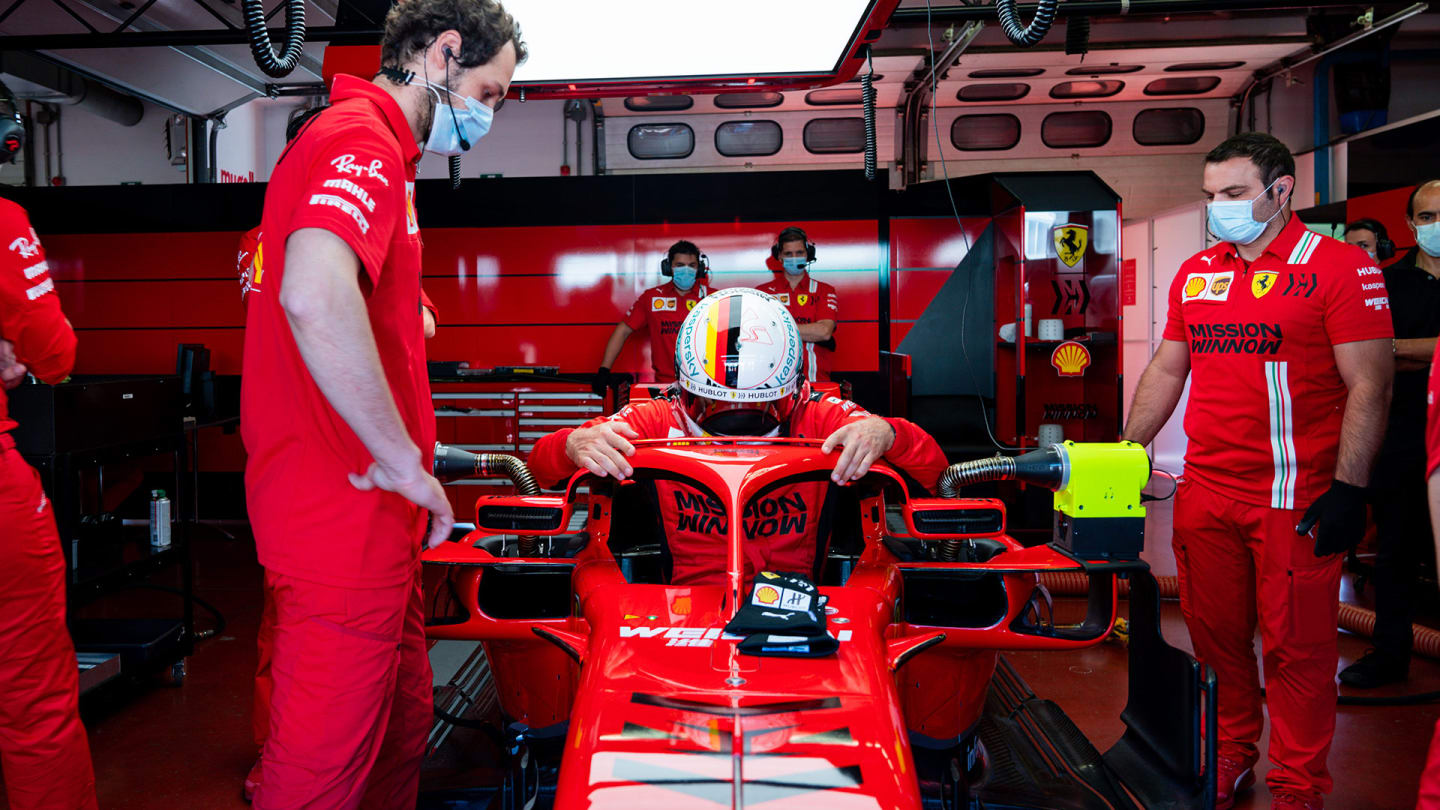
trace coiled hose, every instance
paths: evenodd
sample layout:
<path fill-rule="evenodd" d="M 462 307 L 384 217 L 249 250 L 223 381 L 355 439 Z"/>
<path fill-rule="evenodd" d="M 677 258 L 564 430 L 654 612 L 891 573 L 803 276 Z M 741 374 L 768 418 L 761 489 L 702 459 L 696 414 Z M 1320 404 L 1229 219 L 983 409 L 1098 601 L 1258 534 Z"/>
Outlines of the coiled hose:
<path fill-rule="evenodd" d="M 461 158 L 457 155 L 450 155 L 448 159 L 449 172 L 452 189 L 458 189 L 461 184 Z"/>
<path fill-rule="evenodd" d="M 514 484 L 518 493 L 522 495 L 540 495 L 540 489 L 528 467 L 523 461 L 511 455 L 492 453 L 474 454 L 436 442 L 432 472 L 442 482 L 472 477 L 506 477 Z M 539 539 L 533 536 L 519 536 L 518 545 L 521 556 L 534 556 L 538 549 Z"/>
<path fill-rule="evenodd" d="M 1028 25 L 1021 26 L 1019 18 L 1016 0 L 996 0 L 996 7 L 1001 27 L 1009 40 L 1018 47 L 1030 47 L 1039 43 L 1049 31 L 1056 17 L 1059 0 L 1039 0 L 1034 17 Z"/>
<path fill-rule="evenodd" d="M 1048 572 L 1039 574 L 1039 582 L 1054 596 L 1084 597 L 1088 593 L 1089 579 L 1086 574 L 1079 572 Z M 1338 617 L 1338 628 L 1366 637 L 1373 636 L 1376 618 L 1374 611 L 1367 608 L 1340 602 Z M 1413 653 L 1440 661 L 1440 630 L 1416 624 L 1413 626 L 1414 640 Z M 1166 599 L 1179 599 L 1178 576 L 1157 576 L 1156 581 L 1160 597 Z M 1127 579 L 1118 582 L 1118 595 L 1128 596 L 1130 583 Z"/>
<path fill-rule="evenodd" d="M 955 464 L 946 468 L 939 480 L 937 488 L 941 497 L 951 499 L 959 497 L 960 488 L 983 482 L 1006 480 L 1014 477 L 1016 466 L 1015 458 L 998 456 Z M 957 538 L 940 541 L 940 560 L 948 562 L 954 562 L 959 560 L 964 544 L 963 540 Z"/>
<path fill-rule="evenodd" d="M 866 179 L 870 181 L 875 180 L 877 163 L 877 148 L 875 108 L 875 90 L 873 84 L 873 63 L 868 73 L 860 77 L 863 112 L 864 140 L 864 170 Z"/>
<path fill-rule="evenodd" d="M 285 42 L 280 57 L 275 55 L 267 26 L 262 0 L 243 0 L 243 16 L 250 42 L 251 51 L 257 65 L 265 74 L 273 78 L 284 78 L 298 66 L 303 50 L 306 32 L 304 0 L 286 0 Z"/>

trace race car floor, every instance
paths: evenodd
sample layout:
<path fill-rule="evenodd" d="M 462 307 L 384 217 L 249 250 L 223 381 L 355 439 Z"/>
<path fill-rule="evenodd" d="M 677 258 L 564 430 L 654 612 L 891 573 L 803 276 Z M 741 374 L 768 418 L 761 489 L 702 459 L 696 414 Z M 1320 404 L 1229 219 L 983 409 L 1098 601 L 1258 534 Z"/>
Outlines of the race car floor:
<path fill-rule="evenodd" d="M 202 642 L 188 662 L 188 676 L 180 688 L 150 685 L 85 700 L 83 708 L 96 770 L 100 806 L 106 810 L 154 808 L 243 808 L 241 782 L 254 757 L 249 714 L 255 653 L 254 639 L 259 617 L 261 572 L 243 528 L 234 541 L 202 528 L 195 543 L 196 592 L 224 613 L 227 624 L 221 635 Z M 1399 810 L 1413 807 L 1418 778 L 1440 706 L 1340 709 L 1335 743 L 1329 761 L 1337 788 L 1326 804 L 1332 810 Z M 1118 717 L 1124 702 L 1126 657 L 1123 646 L 1110 642 L 1076 653 L 1008 654 L 1010 660 L 1036 693 L 1055 700 L 1103 752 L 1124 730 Z M 86 609 L 85 615 L 165 615 L 177 609 L 174 596 L 134 590 L 118 594 Z M 1159 574 L 1174 572 L 1168 552 L 1168 504 L 1153 507 L 1147 555 Z M 423 780 L 431 785 L 485 773 L 475 758 L 442 751 L 441 762 L 430 763 Z M 1408 683 L 1374 692 L 1381 695 L 1440 690 L 1440 662 L 1417 659 Z M 1164 631 L 1173 644 L 1188 648 L 1188 637 L 1175 602 L 1164 604 Z M 1268 808 L 1270 801 L 1262 780 L 1267 767 L 1262 756 L 1257 789 L 1240 800 L 1238 808 Z M 1365 652 L 1366 640 L 1341 634 L 1342 666 Z M 197 615 L 201 627 L 213 626 L 202 610 Z M 466 738 L 456 732 L 446 749 Z M 0 809 L 7 806 L 0 791 Z"/>

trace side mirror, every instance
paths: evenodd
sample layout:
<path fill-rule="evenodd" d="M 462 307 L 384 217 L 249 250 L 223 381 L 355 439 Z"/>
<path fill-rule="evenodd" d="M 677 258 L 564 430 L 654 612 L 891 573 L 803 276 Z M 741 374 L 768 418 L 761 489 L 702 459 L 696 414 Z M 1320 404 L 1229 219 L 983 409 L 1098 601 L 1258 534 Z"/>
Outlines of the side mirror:
<path fill-rule="evenodd" d="M 1005 507 L 1001 501 L 994 499 L 960 499 L 929 498 L 907 500 L 903 510 L 906 526 L 911 535 L 917 539 L 932 540 L 963 538 L 983 538 L 1000 536 L 1005 530 Z"/>
<path fill-rule="evenodd" d="M 477 499 L 475 524 L 477 529 L 494 534 L 519 534 L 529 536 L 553 536 L 567 533 L 572 508 L 563 496 L 482 496 Z"/>

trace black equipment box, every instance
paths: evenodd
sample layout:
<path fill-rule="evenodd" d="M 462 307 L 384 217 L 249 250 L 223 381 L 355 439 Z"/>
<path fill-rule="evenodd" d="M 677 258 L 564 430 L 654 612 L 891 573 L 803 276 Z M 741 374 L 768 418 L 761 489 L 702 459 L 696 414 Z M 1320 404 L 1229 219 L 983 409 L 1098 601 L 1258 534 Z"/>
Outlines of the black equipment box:
<path fill-rule="evenodd" d="M 113 446 L 173 437 L 181 431 L 183 403 L 180 378 L 175 376 L 79 376 L 59 385 L 22 385 L 8 392 L 10 416 L 20 424 L 12 433 L 18 451 L 27 456 L 35 456 L 92 451 Z"/>

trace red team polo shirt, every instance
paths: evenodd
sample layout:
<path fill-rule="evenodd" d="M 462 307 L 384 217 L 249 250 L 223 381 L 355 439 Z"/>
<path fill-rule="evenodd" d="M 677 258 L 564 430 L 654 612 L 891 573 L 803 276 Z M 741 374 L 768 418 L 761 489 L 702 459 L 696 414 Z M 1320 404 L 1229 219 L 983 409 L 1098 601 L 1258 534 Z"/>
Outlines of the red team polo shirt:
<path fill-rule="evenodd" d="M 657 382 L 670 383 L 676 380 L 674 357 L 676 339 L 681 324 L 697 302 L 708 295 L 707 285 L 697 282 L 688 293 L 681 293 L 671 281 L 644 291 L 625 314 L 624 323 L 636 332 L 648 328 L 651 346 L 652 367 Z"/>
<path fill-rule="evenodd" d="M 435 426 L 424 353 L 420 307 L 421 240 L 413 203 L 415 167 L 420 151 L 401 111 L 388 93 L 358 78 L 341 74 L 334 82 L 331 107 L 319 115 L 289 146 L 272 173 L 261 224 L 263 265 L 255 274 L 248 297 L 242 392 L 242 433 L 249 456 L 246 473 L 247 498 L 261 563 L 270 571 L 343 587 L 380 587 L 401 584 L 413 576 L 428 515 L 398 495 L 382 491 L 359 492 L 347 481 L 347 473 L 363 473 L 374 459 L 320 391 L 303 362 L 278 299 L 285 277 L 285 240 L 301 228 L 323 228 L 344 240 L 360 259 L 367 310 L 387 382 L 410 437 L 422 451 L 426 470 L 432 462 Z"/>
<path fill-rule="evenodd" d="M 1332 484 L 1342 419 L 1348 392 L 1334 362 L 1333 345 L 1393 336 L 1388 299 L 1381 271 L 1363 250 L 1310 231 L 1294 215 L 1262 256 L 1247 265 L 1230 243 L 1220 243 L 1193 256 L 1182 265 L 1171 286 L 1165 340 L 1185 341 L 1190 349 L 1191 385 L 1184 425 L 1188 440 L 1184 476 L 1245 503 L 1281 509 L 1305 508 Z"/>
<path fill-rule="evenodd" d="M 776 274 L 775 278 L 757 288 L 761 291 L 776 297 L 785 305 L 798 324 L 808 324 L 827 319 L 839 321 L 838 297 L 834 286 L 813 279 L 807 273 L 793 291 L 783 274 Z M 805 379 L 809 381 L 829 381 L 833 360 L 833 350 L 808 342 L 803 343 L 805 355 Z"/>
<path fill-rule="evenodd" d="M 236 267 L 243 301 L 246 297 L 256 279 L 257 271 L 263 271 L 263 255 L 259 250 L 261 235 L 261 228 L 257 226 L 242 234 L 237 248 Z"/>
<path fill-rule="evenodd" d="M 0 337 L 12 343 L 32 374 L 50 384 L 58 383 L 68 374 L 74 362 L 77 340 L 61 309 L 44 251 L 24 209 L 9 200 L 0 199 Z M 8 416 L 8 399 L 4 390 L 0 387 L 0 435 L 14 429 L 18 424 Z"/>

